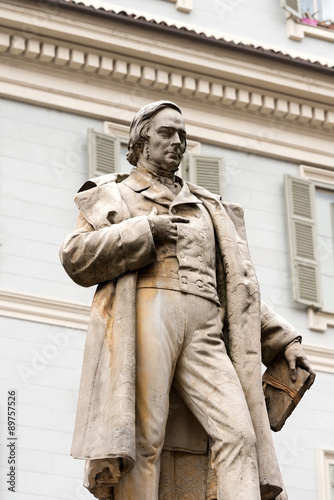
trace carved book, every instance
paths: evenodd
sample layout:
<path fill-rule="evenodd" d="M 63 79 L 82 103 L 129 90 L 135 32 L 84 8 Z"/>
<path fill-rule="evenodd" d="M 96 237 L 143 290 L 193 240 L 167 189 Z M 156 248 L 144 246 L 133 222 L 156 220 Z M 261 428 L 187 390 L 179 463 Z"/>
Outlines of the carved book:
<path fill-rule="evenodd" d="M 271 429 L 277 432 L 282 428 L 286 420 L 291 414 L 301 399 L 307 389 L 308 381 L 310 374 L 301 368 L 297 366 L 297 378 L 295 382 L 291 380 L 288 366 L 286 362 L 282 357 L 278 357 L 269 365 L 263 376 L 263 387 Z"/>

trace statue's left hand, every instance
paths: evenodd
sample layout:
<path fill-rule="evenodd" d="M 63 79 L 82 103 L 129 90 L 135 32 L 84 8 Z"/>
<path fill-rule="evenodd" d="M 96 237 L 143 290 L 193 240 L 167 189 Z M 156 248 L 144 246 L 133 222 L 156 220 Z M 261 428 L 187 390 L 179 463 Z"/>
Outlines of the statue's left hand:
<path fill-rule="evenodd" d="M 293 342 L 292 344 L 288 345 L 284 352 L 284 357 L 289 367 L 291 380 L 295 383 L 297 376 L 296 369 L 298 365 L 305 370 L 310 374 L 308 385 L 308 389 L 312 386 L 316 375 L 310 364 L 308 359 L 305 354 L 299 342 Z"/>

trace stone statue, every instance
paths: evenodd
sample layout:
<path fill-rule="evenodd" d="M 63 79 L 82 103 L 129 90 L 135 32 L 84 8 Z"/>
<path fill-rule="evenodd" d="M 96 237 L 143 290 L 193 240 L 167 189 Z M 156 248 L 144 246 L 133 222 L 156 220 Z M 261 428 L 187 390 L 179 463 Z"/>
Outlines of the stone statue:
<path fill-rule="evenodd" d="M 85 350 L 72 454 L 76 458 L 86 460 L 85 485 L 98 499 L 131 500 L 185 499 L 254 500 L 287 499 L 274 451 L 261 382 L 261 360 L 266 366 L 280 354 L 285 358 L 293 381 L 296 376 L 296 364 L 310 372 L 309 386 L 315 375 L 300 345 L 300 338 L 295 329 L 261 302 L 258 285 L 248 252 L 242 210 L 239 205 L 226 203 L 203 188 L 184 181 L 175 175 L 186 148 L 186 131 L 181 111 L 177 105 L 168 101 L 158 101 L 142 108 L 131 122 L 128 160 L 134 167 L 129 175 L 109 174 L 86 182 L 74 198 L 80 212 L 74 232 L 67 237 L 61 250 L 61 260 L 68 274 L 77 284 L 87 287 L 98 285 L 92 305 Z"/>

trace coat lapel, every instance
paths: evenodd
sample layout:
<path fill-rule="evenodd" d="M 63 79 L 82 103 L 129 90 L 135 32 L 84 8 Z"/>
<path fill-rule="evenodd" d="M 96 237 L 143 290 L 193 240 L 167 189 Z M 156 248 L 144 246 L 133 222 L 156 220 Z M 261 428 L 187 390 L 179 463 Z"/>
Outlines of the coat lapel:
<path fill-rule="evenodd" d="M 203 203 L 190 191 L 186 182 L 183 182 L 182 188 L 176 197 L 170 189 L 154 179 L 148 174 L 146 174 L 136 168 L 134 168 L 128 178 L 123 183 L 138 193 L 141 193 L 144 197 L 159 204 L 167 206 L 171 208 L 174 206 L 184 204 L 199 204 Z"/>
<path fill-rule="evenodd" d="M 128 178 L 122 182 L 126 185 L 138 193 L 141 193 L 144 197 L 149 199 L 154 202 L 162 205 L 169 206 L 173 201 L 175 197 L 171 191 L 165 186 L 161 184 L 154 180 L 151 176 L 140 171 L 136 168 L 134 168 Z"/>
<path fill-rule="evenodd" d="M 171 204 L 170 208 L 172 208 L 175 206 L 185 204 L 202 204 L 202 201 L 193 194 L 190 190 L 187 183 L 183 181 L 183 185 L 181 190 L 175 198 Z"/>

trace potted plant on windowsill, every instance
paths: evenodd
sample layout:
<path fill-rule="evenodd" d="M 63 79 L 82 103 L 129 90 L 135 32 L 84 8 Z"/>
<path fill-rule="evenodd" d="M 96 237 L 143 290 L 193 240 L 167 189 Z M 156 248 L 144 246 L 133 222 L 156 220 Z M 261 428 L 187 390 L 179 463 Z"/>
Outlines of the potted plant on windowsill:
<path fill-rule="evenodd" d="M 328 20 L 326 21 L 322 21 L 318 23 L 318 26 L 324 28 L 331 30 L 334 30 L 334 21 Z"/>
<path fill-rule="evenodd" d="M 318 24 L 318 19 L 315 18 L 316 14 L 320 11 L 318 11 L 314 13 L 312 15 L 308 9 L 306 12 L 303 12 L 303 16 L 301 20 L 302 23 L 307 24 L 313 26 L 317 26 Z"/>

